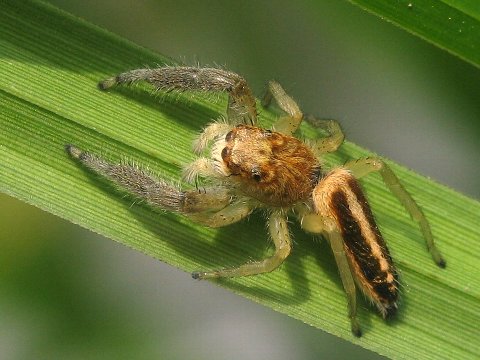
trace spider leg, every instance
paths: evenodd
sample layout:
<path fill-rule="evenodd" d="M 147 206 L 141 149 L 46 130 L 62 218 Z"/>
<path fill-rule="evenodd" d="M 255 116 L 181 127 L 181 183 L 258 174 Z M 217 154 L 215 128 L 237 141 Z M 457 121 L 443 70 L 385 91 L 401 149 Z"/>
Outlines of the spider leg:
<path fill-rule="evenodd" d="M 328 153 L 336 151 L 344 141 L 345 136 L 341 128 L 339 123 L 335 120 L 331 120 L 317 119 L 311 116 L 306 116 L 305 120 L 313 126 L 321 129 L 326 131 L 329 136 L 315 140 L 312 146 L 313 149 L 318 156 Z"/>
<path fill-rule="evenodd" d="M 345 251 L 343 238 L 339 230 L 336 226 L 328 226 L 327 235 L 336 262 L 347 298 L 349 310 L 349 316 L 351 323 L 351 331 L 355 336 L 360 337 L 361 335 L 361 331 L 359 323 L 357 319 L 356 290 L 354 279 L 351 271 Z"/>
<path fill-rule="evenodd" d="M 198 177 L 210 177 L 214 178 L 219 176 L 219 174 L 216 170 L 214 161 L 208 158 L 204 157 L 200 157 L 195 160 L 184 167 L 182 177 L 183 180 L 189 183 L 194 184 Z"/>
<path fill-rule="evenodd" d="M 214 122 L 207 125 L 202 132 L 193 143 L 193 149 L 196 154 L 200 154 L 207 148 L 209 143 L 213 140 L 219 136 L 219 134 L 225 134 L 232 129 L 232 125 L 221 121 L 221 118 L 216 122 Z"/>
<path fill-rule="evenodd" d="M 357 316 L 356 293 L 356 288 L 355 283 L 345 250 L 345 244 L 339 229 L 335 224 L 335 222 L 322 214 L 318 214 L 309 212 L 305 212 L 303 215 L 301 212 L 299 218 L 303 229 L 309 232 L 319 234 L 325 234 L 330 244 L 339 272 L 347 299 L 349 311 L 349 316 L 351 323 L 351 329 L 353 334 L 359 338 L 361 335 L 361 331 Z"/>
<path fill-rule="evenodd" d="M 223 227 L 237 222 L 246 217 L 253 211 L 253 207 L 246 202 L 239 200 L 241 201 L 236 201 L 229 204 L 222 209 L 214 212 L 211 211 L 212 207 L 209 204 L 203 208 L 208 211 L 186 213 L 184 214 L 194 221 L 213 228 Z M 215 200 L 215 197 L 210 197 L 209 200 Z"/>
<path fill-rule="evenodd" d="M 275 252 L 272 256 L 260 261 L 249 262 L 238 267 L 206 272 L 198 271 L 192 273 L 192 278 L 201 279 L 225 277 L 236 277 L 254 275 L 273 271 L 275 269 L 280 266 L 290 253 L 291 249 L 291 241 L 287 225 L 287 220 L 285 214 L 281 211 L 275 211 L 271 213 L 268 223 L 269 231 L 275 246 Z"/>
<path fill-rule="evenodd" d="M 345 136 L 338 122 L 334 120 L 325 120 L 317 119 L 311 116 L 304 116 L 297 103 L 288 95 L 280 84 L 272 80 L 268 84 L 267 90 L 262 100 L 262 105 L 268 108 L 273 98 L 278 105 L 287 115 L 279 118 L 273 126 L 274 130 L 291 136 L 298 128 L 304 119 L 309 123 L 315 127 L 321 128 L 327 132 L 329 136 L 315 141 L 312 147 L 317 155 L 321 156 L 322 154 L 335 151 L 343 142 Z"/>
<path fill-rule="evenodd" d="M 437 247 L 436 247 L 430 226 L 424 214 L 410 194 L 406 190 L 400 182 L 398 178 L 385 162 L 378 158 L 365 158 L 346 163 L 344 167 L 351 171 L 355 177 L 359 178 L 368 174 L 374 171 L 378 171 L 389 190 L 394 194 L 410 215 L 419 225 L 429 251 L 434 261 L 439 267 L 443 268 L 446 266 L 446 262 Z"/>
<path fill-rule="evenodd" d="M 275 81 L 269 81 L 266 93 L 262 101 L 262 105 L 267 108 L 270 104 L 273 97 L 278 105 L 287 115 L 279 118 L 273 126 L 274 130 L 291 136 L 297 130 L 303 119 L 303 114 L 295 101 L 288 95 L 280 84 Z"/>
<path fill-rule="evenodd" d="M 141 81 L 146 81 L 152 84 L 159 90 L 168 91 L 188 91 L 192 90 L 203 91 L 224 91 L 228 93 L 229 97 L 227 111 L 228 121 L 233 124 L 237 124 L 242 123 L 254 125 L 257 119 L 257 112 L 255 99 L 245 79 L 236 73 L 220 69 L 212 68 L 204 68 L 181 66 L 169 66 L 152 69 L 137 69 L 122 73 L 107 79 L 99 83 L 99 88 L 105 90 L 119 84 L 129 84 Z"/>
<path fill-rule="evenodd" d="M 231 193 L 226 189 L 222 187 L 213 187 L 201 190 L 183 191 L 160 178 L 155 177 L 145 170 L 136 166 L 124 163 L 116 164 L 109 163 L 104 159 L 94 154 L 87 152 L 81 150 L 72 145 L 67 145 L 66 150 L 71 156 L 79 161 L 88 168 L 98 174 L 108 179 L 120 187 L 124 189 L 155 207 L 174 212 L 186 214 L 193 214 L 208 211 L 219 211 L 230 205 L 232 198 Z M 202 222 L 207 222 L 206 217 L 199 217 L 198 221 Z M 220 221 L 209 221 L 219 226 Z"/>

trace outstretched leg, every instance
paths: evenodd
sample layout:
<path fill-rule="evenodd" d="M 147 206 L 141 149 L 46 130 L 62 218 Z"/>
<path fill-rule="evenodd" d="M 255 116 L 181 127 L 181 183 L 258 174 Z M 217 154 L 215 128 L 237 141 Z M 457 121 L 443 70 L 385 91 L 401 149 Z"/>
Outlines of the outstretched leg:
<path fill-rule="evenodd" d="M 228 121 L 233 124 L 237 124 L 242 123 L 254 125 L 257 119 L 257 113 L 255 99 L 245 79 L 236 73 L 224 70 L 213 68 L 204 68 L 181 66 L 174 66 L 172 67 L 164 67 L 152 69 L 137 69 L 122 73 L 114 77 L 105 80 L 99 83 L 99 88 L 105 90 L 119 84 L 129 84 L 140 81 L 146 81 L 152 84 L 159 90 L 170 91 L 174 90 L 179 91 L 199 90 L 200 91 L 226 91 L 229 95 L 229 100 L 227 110 Z"/>
<path fill-rule="evenodd" d="M 378 171 L 382 177 L 384 182 L 389 189 L 403 205 L 410 215 L 419 225 L 427 245 L 427 247 L 434 261 L 438 266 L 443 268 L 446 266 L 446 262 L 443 258 L 440 252 L 435 245 L 433 236 L 428 222 L 424 214 L 415 201 L 405 189 L 391 169 L 381 159 L 375 158 L 365 158 L 346 163 L 344 167 L 351 171 L 355 177 L 359 178 L 368 174 L 374 171 Z"/>
<path fill-rule="evenodd" d="M 73 158 L 77 159 L 88 168 L 98 174 L 103 176 L 139 198 L 144 200 L 149 204 L 155 207 L 170 211 L 186 214 L 208 211 L 219 211 L 231 204 L 232 197 L 226 188 L 216 187 L 203 190 L 183 191 L 161 179 L 155 177 L 146 171 L 136 166 L 123 163 L 117 164 L 113 164 L 94 154 L 83 151 L 72 145 L 67 145 L 66 150 Z"/>
<path fill-rule="evenodd" d="M 291 249 L 291 241 L 288 230 L 285 214 L 281 211 L 275 211 L 271 213 L 268 224 L 270 234 L 275 246 L 275 252 L 272 256 L 260 261 L 250 262 L 235 268 L 216 270 L 218 271 L 202 272 L 200 271 L 192 273 L 192 278 L 201 279 L 225 277 L 236 277 L 254 275 L 273 271 L 275 269 L 280 266 L 290 253 Z"/>

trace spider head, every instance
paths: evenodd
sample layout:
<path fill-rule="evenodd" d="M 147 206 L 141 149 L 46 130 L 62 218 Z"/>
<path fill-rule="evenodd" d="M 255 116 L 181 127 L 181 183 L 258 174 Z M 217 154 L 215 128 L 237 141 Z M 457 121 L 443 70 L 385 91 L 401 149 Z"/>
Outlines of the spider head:
<path fill-rule="evenodd" d="M 320 167 L 317 159 L 308 146 L 296 138 L 256 127 L 244 125 L 238 125 L 226 134 L 224 139 L 217 143 L 218 156 L 222 166 L 222 172 L 246 195 L 256 199 L 269 206 L 290 206 L 299 201 L 308 199 L 317 181 Z"/>

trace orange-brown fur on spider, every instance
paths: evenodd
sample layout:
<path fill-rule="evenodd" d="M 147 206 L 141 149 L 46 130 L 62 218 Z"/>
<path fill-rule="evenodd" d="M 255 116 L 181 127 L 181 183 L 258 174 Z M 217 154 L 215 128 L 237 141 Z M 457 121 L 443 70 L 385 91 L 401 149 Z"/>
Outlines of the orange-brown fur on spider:
<path fill-rule="evenodd" d="M 373 171 L 378 171 L 387 186 L 419 225 L 436 265 L 444 267 L 445 262 L 435 246 L 428 222 L 420 209 L 387 165 L 381 159 L 371 158 L 356 160 L 329 171 L 322 169 L 320 159 L 323 154 L 334 151 L 342 144 L 344 136 L 336 121 L 305 118 L 312 124 L 325 130 L 329 135 L 308 144 L 292 136 L 304 118 L 296 103 L 277 82 L 270 82 L 265 100 L 266 106 L 273 98 L 286 115 L 277 120 L 271 131 L 256 126 L 257 119 L 256 102 L 245 80 L 237 74 L 220 69 L 188 67 L 165 67 L 154 69 L 139 69 L 120 74 L 100 83 L 99 87 L 104 90 L 116 85 L 144 80 L 165 91 L 178 90 L 226 91 L 229 96 L 226 121 L 221 120 L 208 125 L 194 143 L 194 151 L 200 156 L 184 169 L 185 182 L 194 183 L 199 177 L 209 180 L 205 191 L 184 191 L 138 167 L 125 164 L 113 164 L 94 154 L 83 151 L 72 145 L 65 147 L 70 155 L 92 170 L 104 176 L 154 206 L 186 215 L 193 220 L 211 227 L 220 227 L 239 221 L 258 208 L 267 210 L 269 232 L 275 246 L 275 253 L 266 259 L 227 269 L 194 272 L 192 276 L 198 279 L 245 276 L 269 272 L 280 266 L 290 253 L 292 244 L 287 225 L 288 214 L 297 217 L 303 229 L 311 233 L 325 235 L 331 245 L 348 301 L 352 332 L 357 336 L 362 335 L 356 316 L 356 284 L 375 305 L 385 319 L 396 313 L 398 298 L 398 274 L 357 179 Z"/>

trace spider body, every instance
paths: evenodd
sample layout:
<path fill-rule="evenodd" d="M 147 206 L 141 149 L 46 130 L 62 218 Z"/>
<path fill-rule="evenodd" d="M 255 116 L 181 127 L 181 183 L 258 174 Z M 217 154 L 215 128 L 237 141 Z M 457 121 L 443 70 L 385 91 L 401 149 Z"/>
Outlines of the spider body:
<path fill-rule="evenodd" d="M 317 183 L 320 169 L 319 163 L 311 149 L 297 138 L 257 127 L 244 125 L 237 125 L 225 135 L 224 141 L 220 140 L 214 145 L 214 149 L 221 148 L 219 159 L 217 151 L 213 151 L 213 159 L 220 164 L 221 172 L 224 176 L 231 176 L 232 183 L 238 184 L 238 188 L 246 196 L 252 197 L 262 203 L 277 207 L 290 207 L 299 201 L 307 201 L 311 196 L 313 189 Z"/>
<path fill-rule="evenodd" d="M 201 191 L 180 189 L 140 168 L 123 163 L 113 164 L 94 154 L 83 151 L 72 145 L 66 147 L 69 154 L 91 170 L 107 178 L 153 206 L 185 215 L 195 221 L 211 227 L 225 226 L 247 217 L 255 209 L 265 209 L 268 215 L 268 230 L 276 249 L 272 255 L 262 260 L 250 262 L 234 268 L 193 272 L 192 276 L 199 279 L 246 276 L 269 272 L 281 265 L 291 252 L 292 244 L 287 224 L 288 216 L 296 217 L 305 231 L 328 238 L 347 297 L 352 331 L 357 337 L 362 334 L 356 316 L 356 285 L 376 306 L 385 319 L 396 312 L 398 300 L 398 275 L 387 247 L 377 226 L 370 208 L 357 179 L 377 170 L 385 183 L 419 225 L 434 260 L 439 266 L 444 267 L 445 262 L 435 246 L 429 225 L 421 210 L 386 164 L 381 159 L 369 158 L 350 161 L 343 166 L 328 171 L 321 167 L 322 154 L 334 151 L 343 143 L 344 135 L 336 121 L 305 118 L 294 100 L 275 82 L 270 82 L 264 102 L 267 106 L 272 98 L 287 115 L 279 118 L 271 130 L 256 126 L 257 118 L 256 103 L 245 80 L 237 74 L 220 69 L 187 67 L 165 67 L 154 69 L 139 69 L 120 74 L 100 83 L 99 87 L 104 90 L 116 85 L 144 80 L 165 91 L 177 90 L 226 91 L 229 95 L 226 121 L 213 122 L 204 129 L 194 143 L 194 151 L 199 157 L 184 169 L 184 181 L 195 185 L 199 178 L 205 181 L 205 189 Z M 292 136 L 304 119 L 326 131 L 329 135 L 308 144 Z"/>

